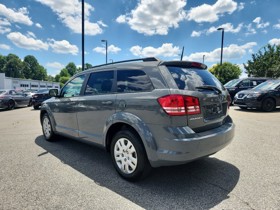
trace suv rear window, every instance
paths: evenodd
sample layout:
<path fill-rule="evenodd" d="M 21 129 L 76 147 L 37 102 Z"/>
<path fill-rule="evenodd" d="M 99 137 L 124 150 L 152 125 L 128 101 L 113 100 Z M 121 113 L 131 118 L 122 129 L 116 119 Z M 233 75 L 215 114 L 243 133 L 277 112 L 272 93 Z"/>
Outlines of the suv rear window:
<path fill-rule="evenodd" d="M 191 90 L 195 91 L 196 87 L 207 86 L 213 86 L 221 90 L 225 90 L 223 86 L 217 78 L 212 75 L 209 71 L 202 69 L 195 68 L 191 68 L 175 67 L 169 66 L 167 67 L 175 81 L 179 89 L 184 90 Z"/>

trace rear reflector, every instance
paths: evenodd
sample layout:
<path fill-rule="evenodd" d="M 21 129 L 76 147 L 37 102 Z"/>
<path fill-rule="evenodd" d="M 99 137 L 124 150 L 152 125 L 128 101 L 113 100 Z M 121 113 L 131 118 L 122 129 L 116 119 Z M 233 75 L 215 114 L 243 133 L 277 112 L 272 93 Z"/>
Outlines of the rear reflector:
<path fill-rule="evenodd" d="M 171 116 L 178 116 L 189 115 L 200 114 L 200 108 L 199 99 L 195 97 L 191 96 L 187 96 L 174 94 L 175 95 L 170 95 L 164 96 L 158 99 L 158 101 L 161 106 L 165 112 Z"/>

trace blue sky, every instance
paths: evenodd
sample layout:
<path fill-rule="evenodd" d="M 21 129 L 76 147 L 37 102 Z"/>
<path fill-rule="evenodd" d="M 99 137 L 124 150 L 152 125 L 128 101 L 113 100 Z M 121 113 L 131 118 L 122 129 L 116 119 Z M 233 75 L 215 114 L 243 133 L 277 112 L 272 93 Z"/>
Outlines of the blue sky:
<path fill-rule="evenodd" d="M 280 0 L 252 0 L 246 1 L 226 0 L 115 0 L 85 0 L 85 25 L 86 29 L 85 42 L 85 62 L 94 65 L 105 64 L 105 43 L 100 41 L 104 39 L 108 41 L 108 62 L 152 56 L 165 60 L 178 60 L 184 45 L 184 60 L 203 61 L 203 54 L 208 67 L 220 62 L 221 32 L 216 29 L 223 26 L 225 32 L 224 39 L 224 53 L 223 60 L 242 66 L 251 58 L 251 54 L 256 52 L 267 44 L 280 44 Z M 70 62 L 74 62 L 77 66 L 81 66 L 81 0 L 0 0 L 0 54 L 5 55 L 12 53 L 17 55 L 22 59 L 27 55 L 33 55 L 37 58 L 39 63 L 45 67 L 49 75 L 55 75 Z"/>

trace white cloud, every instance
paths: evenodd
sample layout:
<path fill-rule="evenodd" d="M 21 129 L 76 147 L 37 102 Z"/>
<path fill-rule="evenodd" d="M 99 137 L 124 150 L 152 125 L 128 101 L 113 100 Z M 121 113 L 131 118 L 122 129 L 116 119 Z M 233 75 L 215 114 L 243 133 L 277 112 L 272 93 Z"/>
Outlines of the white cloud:
<path fill-rule="evenodd" d="M 224 28 L 224 31 L 227 33 L 239 33 L 243 27 L 243 23 L 240 23 L 235 29 L 234 26 L 230 23 L 226 23 L 215 27 L 213 26 L 208 29 L 207 29 L 200 31 L 193 31 L 191 35 L 191 37 L 198 37 L 202 35 L 203 34 L 204 34 L 208 35 L 212 33 L 217 32 L 217 29 L 220 28 Z"/>
<path fill-rule="evenodd" d="M 121 23 L 125 23 L 126 21 L 126 16 L 124 15 L 120 15 L 116 20 L 116 22 Z"/>
<path fill-rule="evenodd" d="M 243 25 L 241 22 L 235 29 L 234 26 L 230 23 L 225 23 L 227 24 L 223 24 L 217 27 L 212 27 L 208 29 L 206 33 L 209 34 L 215 32 L 217 32 L 217 29 L 220 28 L 224 28 L 224 31 L 228 33 L 228 32 L 232 33 L 236 33 L 240 32 L 241 28 L 242 30 Z"/>
<path fill-rule="evenodd" d="M 46 65 L 46 66 L 54 69 L 58 69 L 59 70 L 64 68 L 66 66 L 58 62 L 48 62 Z"/>
<path fill-rule="evenodd" d="M 9 32 L 11 31 L 10 26 L 11 26 L 10 22 L 6 19 L 0 18 L 0 34 L 10 33 Z"/>
<path fill-rule="evenodd" d="M 263 22 L 261 19 L 261 17 L 258 17 L 253 20 L 253 21 L 256 25 L 257 28 L 265 28 L 269 26 L 271 24 L 268 22 Z"/>
<path fill-rule="evenodd" d="M 190 20 L 192 20 L 198 23 L 205 22 L 213 22 L 218 21 L 220 16 L 221 16 L 225 13 L 231 14 L 236 10 L 238 9 L 238 5 L 234 0 L 218 0 L 215 4 L 211 5 L 207 4 L 203 4 L 197 7 L 195 7 L 191 8 L 187 15 L 187 19 Z M 240 6 L 242 7 L 242 4 L 239 6 L 240 9 Z"/>
<path fill-rule="evenodd" d="M 52 49 L 54 53 L 63 54 L 68 54 L 77 55 L 79 51 L 78 47 L 75 45 L 70 44 L 67 40 L 55 41 L 57 40 L 51 39 L 49 41 L 49 45 Z"/>
<path fill-rule="evenodd" d="M 42 27 L 40 23 L 36 23 L 35 26 L 39 28 L 43 28 Z"/>
<path fill-rule="evenodd" d="M 27 37 L 34 38 L 36 38 L 36 35 L 32 32 L 28 31 L 27 33 Z"/>
<path fill-rule="evenodd" d="M 81 33 L 81 27 L 79 26 L 81 22 L 81 2 L 78 0 L 66 0 L 68 1 L 62 0 L 35 0 L 51 8 L 53 12 L 55 12 L 58 16 L 60 21 L 73 32 L 76 33 Z M 95 10 L 94 9 L 90 4 L 86 3 L 85 4 L 85 34 L 88 35 L 94 35 L 101 34 L 103 31 L 102 27 L 107 27 L 102 21 L 98 21 L 97 23 L 90 22 L 89 20 L 91 12 Z M 77 23 L 79 23 L 78 27 L 77 28 Z"/>
<path fill-rule="evenodd" d="M 274 38 L 273 40 L 272 38 L 269 42 L 269 44 L 274 45 L 280 45 L 280 39 Z"/>
<path fill-rule="evenodd" d="M 107 51 L 108 51 L 107 53 L 111 53 L 116 54 L 121 51 L 121 48 L 117 47 L 113 45 L 109 45 Z M 97 47 L 92 50 L 95 52 L 100 53 L 105 55 L 106 54 L 106 48 L 104 47 Z"/>
<path fill-rule="evenodd" d="M 0 44 L 0 49 L 6 50 L 10 50 L 12 48 L 8 45 L 4 44 Z"/>
<path fill-rule="evenodd" d="M 22 48 L 30 50 L 48 50 L 48 44 L 43 42 L 43 41 L 33 38 L 35 37 L 26 36 L 22 34 L 19 32 L 12 32 L 7 35 L 7 38 L 15 45 L 20 48 Z"/>
<path fill-rule="evenodd" d="M 144 48 L 137 45 L 130 48 L 131 53 L 135 56 L 144 57 L 157 57 L 161 56 L 166 57 L 175 57 L 179 55 L 180 54 L 180 50 L 179 47 L 175 46 L 173 48 L 173 44 L 171 43 L 166 43 L 161 46 L 162 47 L 156 48 L 149 46 Z"/>
<path fill-rule="evenodd" d="M 186 0 L 166 0 L 162 1 L 154 0 L 142 0 L 138 3 L 137 7 L 128 14 L 124 15 L 120 15 L 116 20 L 116 22 L 121 23 L 127 23 L 131 28 L 139 33 L 144 34 L 149 36 L 154 35 L 167 35 L 170 28 L 178 28 L 181 21 L 185 19 L 186 15 L 184 8 L 187 4 Z"/>
<path fill-rule="evenodd" d="M 204 31 L 193 31 L 191 35 L 191 37 L 200 37 L 203 32 Z"/>
<path fill-rule="evenodd" d="M 33 24 L 32 20 L 28 16 L 28 12 L 27 8 L 23 7 L 17 10 L 8 8 L 5 5 L 1 4 L 0 5 L 0 16 L 3 16 L 8 20 L 12 22 L 24 24 L 29 26 Z"/>
<path fill-rule="evenodd" d="M 106 54 L 106 50 L 105 47 L 97 47 L 93 49 L 93 51 L 98 53 L 105 54 Z"/>
<path fill-rule="evenodd" d="M 249 25 L 245 26 L 247 28 L 247 32 L 245 34 L 246 36 L 250 35 L 255 34 L 257 33 L 255 29 L 253 28 L 251 22 Z"/>
<path fill-rule="evenodd" d="M 117 53 L 120 51 L 121 51 L 121 49 L 113 45 L 110 45 L 108 48 L 108 52 L 116 54 Z"/>
<path fill-rule="evenodd" d="M 245 3 L 243 2 L 241 2 L 238 7 L 238 11 L 240 11 L 244 9 L 245 5 Z"/>
<path fill-rule="evenodd" d="M 248 53 L 250 53 L 253 47 L 257 45 L 257 43 L 255 42 L 250 42 L 246 44 L 240 46 L 235 44 L 232 44 L 227 47 L 224 47 L 223 50 L 223 59 L 227 60 L 236 59 L 240 59 L 245 55 Z M 203 57 L 204 54 L 205 56 L 205 61 L 210 62 L 217 62 L 220 60 L 220 56 L 221 50 L 222 49 L 218 48 L 210 52 L 202 52 L 194 53 L 188 56 L 184 56 L 184 60 L 190 60 L 197 61 L 201 61 Z"/>
<path fill-rule="evenodd" d="M 280 20 L 278 20 L 278 24 L 273 25 L 273 28 L 276 29 L 280 29 Z M 0 25 L 1 25 L 1 24 L 0 23 Z"/>

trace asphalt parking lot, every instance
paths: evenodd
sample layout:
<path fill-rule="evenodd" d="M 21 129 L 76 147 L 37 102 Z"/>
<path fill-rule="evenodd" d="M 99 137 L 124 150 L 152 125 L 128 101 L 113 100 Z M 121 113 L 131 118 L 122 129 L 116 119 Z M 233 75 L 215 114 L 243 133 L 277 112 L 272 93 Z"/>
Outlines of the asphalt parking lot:
<path fill-rule="evenodd" d="M 223 150 L 211 157 L 184 165 L 154 169 L 148 178 L 138 183 L 130 183 L 120 178 L 116 173 L 111 162 L 109 154 L 103 150 L 87 144 L 61 137 L 58 142 L 52 143 L 46 142 L 43 138 L 39 121 L 39 112 L 29 107 L 8 111 L 0 110 L 0 209 L 101 209 L 171 209 L 280 209 L 280 108 L 270 114 L 254 110 L 244 111 L 231 106 L 230 113 L 236 125 L 236 132 L 233 142 Z"/>

